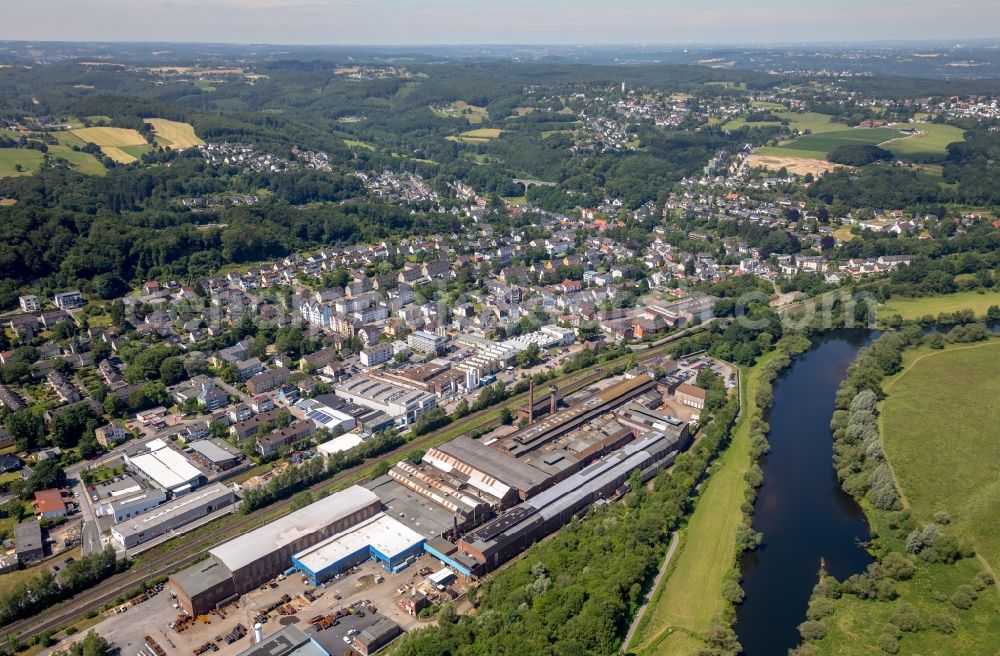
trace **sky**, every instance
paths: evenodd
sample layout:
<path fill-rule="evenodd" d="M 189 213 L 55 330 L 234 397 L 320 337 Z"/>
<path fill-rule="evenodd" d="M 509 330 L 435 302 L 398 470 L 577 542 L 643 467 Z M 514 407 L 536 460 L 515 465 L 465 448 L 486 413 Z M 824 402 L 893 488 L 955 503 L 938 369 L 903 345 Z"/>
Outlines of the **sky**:
<path fill-rule="evenodd" d="M 627 44 L 855 42 L 873 40 L 951 40 L 1000 37 L 1000 0 L 689 0 L 123 0 L 0 0 L 0 40 L 223 42 L 227 43 L 416 45 L 441 44 Z"/>

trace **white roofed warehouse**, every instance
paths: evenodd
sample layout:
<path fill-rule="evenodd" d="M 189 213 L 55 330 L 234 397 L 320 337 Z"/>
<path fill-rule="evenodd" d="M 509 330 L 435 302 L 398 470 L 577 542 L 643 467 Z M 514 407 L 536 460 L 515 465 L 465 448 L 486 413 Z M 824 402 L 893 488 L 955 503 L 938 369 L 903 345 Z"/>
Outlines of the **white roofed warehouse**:
<path fill-rule="evenodd" d="M 212 549 L 210 553 L 233 573 L 237 593 L 242 595 L 281 573 L 290 566 L 292 556 L 338 533 L 346 530 L 374 516 L 381 511 L 381 502 L 374 493 L 360 486 L 352 486 Z"/>
<path fill-rule="evenodd" d="M 355 485 L 333 494 L 210 550 L 209 564 L 201 562 L 171 576 L 170 585 L 177 595 L 178 602 L 186 612 L 193 615 L 206 612 L 232 597 L 244 594 L 282 573 L 292 565 L 292 556 L 370 519 L 381 513 L 381 503 L 378 496 L 366 488 Z"/>
<path fill-rule="evenodd" d="M 136 472 L 162 489 L 175 496 L 186 493 L 195 488 L 205 479 L 204 474 L 182 454 L 169 447 L 163 440 L 155 439 L 144 445 L 147 451 L 133 455 L 126 455 L 125 459 Z"/>
<path fill-rule="evenodd" d="M 370 559 L 378 561 L 388 570 L 395 572 L 404 568 L 423 551 L 424 537 L 386 514 L 379 514 L 329 538 L 293 556 L 292 564 L 310 579 L 313 585 L 319 585 L 347 569 Z"/>
<path fill-rule="evenodd" d="M 227 485 L 220 483 L 214 483 L 195 492 L 178 498 L 168 503 L 114 525 L 111 530 L 113 539 L 120 543 L 125 549 L 129 549 L 234 503 L 235 495 Z"/>

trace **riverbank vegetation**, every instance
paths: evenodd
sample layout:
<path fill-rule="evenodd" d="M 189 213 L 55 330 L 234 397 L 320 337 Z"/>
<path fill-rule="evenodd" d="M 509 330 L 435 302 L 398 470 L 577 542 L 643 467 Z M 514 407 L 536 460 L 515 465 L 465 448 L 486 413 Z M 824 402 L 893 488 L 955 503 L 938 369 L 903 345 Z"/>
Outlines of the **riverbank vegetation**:
<path fill-rule="evenodd" d="M 771 404 L 771 384 L 780 372 L 790 364 L 792 356 L 807 349 L 810 341 L 800 335 L 788 335 L 777 342 L 776 349 L 763 356 L 754 367 L 741 369 L 744 412 L 734 430 L 731 445 L 713 466 L 711 477 L 704 485 L 694 510 L 683 531 L 683 543 L 660 585 L 653 593 L 651 602 L 630 646 L 631 652 L 646 655 L 689 654 L 701 651 L 713 654 L 737 654 L 741 648 L 731 627 L 736 606 L 743 598 L 737 559 L 742 552 L 758 547 L 762 536 L 751 528 L 751 521 L 757 489 L 763 482 L 763 477 L 755 462 L 768 449 L 763 411 Z"/>
<path fill-rule="evenodd" d="M 877 559 L 866 571 L 839 582 L 822 571 L 800 633 L 805 642 L 792 652 L 798 656 L 869 654 L 875 649 L 883 653 L 918 653 L 928 655 L 993 654 L 1000 635 L 1000 598 L 993 573 L 974 557 L 977 550 L 990 554 L 996 520 L 975 530 L 972 525 L 988 521 L 996 508 L 973 503 L 982 486 L 995 485 L 994 477 L 978 475 L 992 462 L 983 455 L 995 451 L 995 431 L 975 427 L 986 418 L 974 405 L 990 406 L 988 389 L 1000 380 L 988 357 L 978 369 L 969 360 L 971 353 L 995 348 L 1000 342 L 992 341 L 972 347 L 956 345 L 988 339 L 989 334 L 980 323 L 954 327 L 946 337 L 936 333 L 926 336 L 915 324 L 881 336 L 872 347 L 861 352 L 840 388 L 831 427 L 834 434 L 837 472 L 845 490 L 862 504 L 871 526 L 871 548 Z M 994 441 L 992 446 L 973 443 L 984 439 Z M 945 356 L 930 366 L 919 363 Z M 944 481 L 932 474 L 940 466 Z"/>
<path fill-rule="evenodd" d="M 730 394 L 688 452 L 681 454 L 669 471 L 660 472 L 651 486 L 629 485 L 632 491 L 620 502 L 592 508 L 584 519 L 576 519 L 552 537 L 530 547 L 520 559 L 491 576 L 471 597 L 477 612 L 459 617 L 447 606 L 439 610 L 439 625 L 407 635 L 395 652 L 402 656 L 462 654 L 469 655 L 511 653 L 607 654 L 616 652 L 664 557 L 672 533 L 708 487 L 702 484 L 708 475 L 715 479 L 732 456 L 731 434 L 741 441 L 742 466 L 733 477 L 733 496 L 738 524 L 744 483 L 743 474 L 749 465 L 749 430 L 731 431 L 740 409 L 740 401 L 736 394 Z M 717 653 L 735 653 L 739 649 L 732 631 L 724 621 L 707 628 L 702 640 Z M 706 334 L 722 340 L 721 334 L 708 331 L 678 342 L 675 347 L 686 353 L 703 348 Z M 736 526 L 734 522 L 721 534 L 730 546 L 724 574 L 732 570 Z M 761 359 L 760 369 L 778 356 L 770 354 Z"/>

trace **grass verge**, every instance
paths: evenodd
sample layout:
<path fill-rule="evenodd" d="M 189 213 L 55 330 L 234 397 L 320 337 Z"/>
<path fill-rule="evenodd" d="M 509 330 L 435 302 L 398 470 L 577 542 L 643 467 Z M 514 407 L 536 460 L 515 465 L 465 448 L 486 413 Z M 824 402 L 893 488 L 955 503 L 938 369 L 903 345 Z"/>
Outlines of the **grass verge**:
<path fill-rule="evenodd" d="M 655 591 L 642 623 L 636 632 L 629 650 L 642 656 L 669 656 L 695 653 L 704 646 L 701 637 L 713 620 L 723 613 L 728 603 L 723 597 L 723 586 L 733 567 L 736 556 L 736 530 L 743 517 L 741 507 L 746 486 L 744 476 L 752 464 L 750 453 L 750 400 L 755 398 L 762 368 L 779 353 L 775 351 L 763 356 L 753 368 L 742 369 L 744 411 L 736 425 L 730 445 L 713 466 L 714 471 L 704 486 L 695 508 L 682 532 L 682 542 L 659 586 Z"/>

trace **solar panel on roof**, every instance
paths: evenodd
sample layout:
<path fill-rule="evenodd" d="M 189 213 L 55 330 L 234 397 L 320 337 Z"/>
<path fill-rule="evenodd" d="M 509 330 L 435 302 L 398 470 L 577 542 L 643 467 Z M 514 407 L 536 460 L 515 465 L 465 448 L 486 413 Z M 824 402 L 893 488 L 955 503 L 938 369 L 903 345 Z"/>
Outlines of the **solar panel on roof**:
<path fill-rule="evenodd" d="M 320 423 L 329 423 L 333 418 L 328 414 L 318 410 L 313 410 L 307 413 L 307 417 L 316 421 Z"/>

